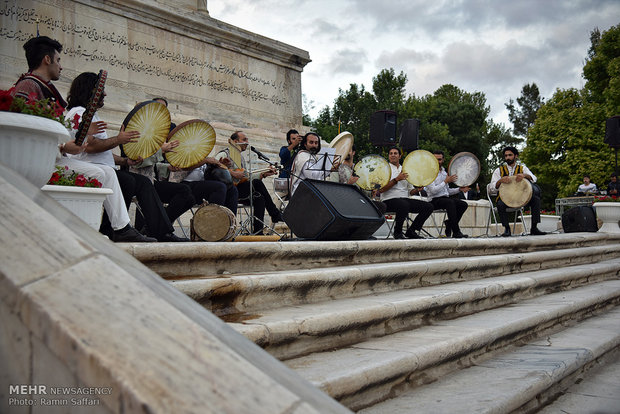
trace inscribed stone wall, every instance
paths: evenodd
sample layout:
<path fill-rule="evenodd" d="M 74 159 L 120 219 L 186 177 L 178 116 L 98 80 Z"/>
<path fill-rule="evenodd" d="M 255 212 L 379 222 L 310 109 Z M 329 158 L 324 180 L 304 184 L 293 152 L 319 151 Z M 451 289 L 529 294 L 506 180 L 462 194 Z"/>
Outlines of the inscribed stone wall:
<path fill-rule="evenodd" d="M 224 144 L 231 131 L 237 129 L 247 130 L 258 146 L 273 153 L 282 142 L 286 129 L 301 126 L 301 70 L 310 61 L 307 52 L 235 27 L 212 18 L 208 14 L 191 8 L 189 0 L 165 2 L 149 0 L 102 1 L 91 0 L 6 0 L 0 3 L 0 86 L 7 89 L 27 67 L 22 46 L 25 41 L 36 34 L 38 25 L 39 33 L 59 40 L 63 45 L 61 79 L 55 83 L 65 96 L 73 77 L 84 71 L 98 72 L 101 68 L 108 71 L 106 105 L 101 114 L 112 128 L 117 128 L 136 103 L 158 96 L 168 97 L 173 122 L 179 123 L 192 118 L 200 118 L 212 123 L 218 133 L 218 144 Z"/>

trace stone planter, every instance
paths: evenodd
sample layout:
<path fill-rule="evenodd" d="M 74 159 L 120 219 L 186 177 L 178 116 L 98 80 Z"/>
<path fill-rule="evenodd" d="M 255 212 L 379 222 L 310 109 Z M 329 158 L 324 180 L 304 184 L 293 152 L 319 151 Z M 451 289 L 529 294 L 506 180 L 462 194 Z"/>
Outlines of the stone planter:
<path fill-rule="evenodd" d="M 541 221 L 538 226 L 537 226 L 539 230 L 546 232 L 553 232 L 558 230 L 558 224 L 560 221 L 561 217 L 556 215 L 541 215 Z M 531 230 L 531 215 L 525 215 L 523 218 L 528 230 Z"/>
<path fill-rule="evenodd" d="M 106 188 L 76 187 L 69 186 L 49 185 L 45 185 L 40 189 L 70 211 L 88 224 L 94 229 L 98 231 L 101 223 L 103 202 L 108 194 L 112 194 L 113 190 Z"/>
<path fill-rule="evenodd" d="M 59 122 L 49 119 L 37 116 L 12 112 L 0 111 L 0 163 L 18 172 L 39 188 L 47 183 L 53 171 L 56 158 L 59 154 L 58 144 L 70 140 L 70 135 L 66 128 Z"/>
<path fill-rule="evenodd" d="M 604 223 L 599 230 L 599 232 L 614 233 L 620 233 L 620 228 L 619 224 L 620 218 L 620 202 L 598 202 L 593 205 L 596 211 L 597 218 L 598 218 Z"/>

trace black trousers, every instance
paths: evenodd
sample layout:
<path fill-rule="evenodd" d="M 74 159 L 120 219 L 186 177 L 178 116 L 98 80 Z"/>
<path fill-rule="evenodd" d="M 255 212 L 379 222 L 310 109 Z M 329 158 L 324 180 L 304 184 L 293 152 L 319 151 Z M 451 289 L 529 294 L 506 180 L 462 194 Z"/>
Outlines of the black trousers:
<path fill-rule="evenodd" d="M 418 213 L 412 224 L 411 228 L 416 231 L 420 230 L 423 226 L 424 223 L 432 213 L 434 208 L 431 203 L 420 200 L 405 198 L 395 198 L 383 201 L 385 202 L 388 211 L 392 211 L 396 213 L 394 224 L 394 234 L 401 234 L 402 230 L 403 224 L 409 213 Z"/>
<path fill-rule="evenodd" d="M 173 233 L 174 229 L 155 188 L 149 179 L 145 176 L 127 171 L 120 170 L 116 170 L 117 175 L 127 209 L 129 208 L 132 199 L 135 195 L 144 217 L 148 236 L 159 238 L 167 234 Z"/>
<path fill-rule="evenodd" d="M 264 227 L 263 223 L 265 210 L 266 208 L 272 220 L 280 217 L 280 213 L 261 179 L 255 179 L 252 181 L 253 193 L 253 200 L 252 198 L 254 222 L 252 231 L 255 233 L 260 233 Z M 250 204 L 249 196 L 250 188 L 250 181 L 242 182 L 237 186 L 239 201 L 246 206 Z"/>
<path fill-rule="evenodd" d="M 442 209 L 446 210 L 448 221 L 447 226 L 449 226 L 453 234 L 457 234 L 461 233 L 459 222 L 469 205 L 464 201 L 460 199 L 445 197 L 432 198 L 431 203 L 436 211 Z"/>
<path fill-rule="evenodd" d="M 534 193 L 531 198 L 528 204 L 523 207 L 529 206 L 531 210 L 532 222 L 532 227 L 536 227 L 539 222 L 540 224 L 540 211 L 541 201 L 539 196 Z M 498 199 L 497 204 L 497 208 L 500 220 L 505 229 L 509 229 L 510 224 L 509 223 L 508 214 L 506 210 L 507 208 L 506 204 L 500 199 Z"/>
<path fill-rule="evenodd" d="M 236 187 L 232 186 L 229 189 L 223 182 L 212 180 L 204 180 L 202 181 L 183 181 L 183 184 L 188 186 L 191 190 L 197 204 L 201 204 L 204 199 L 210 203 L 224 206 L 230 209 L 236 215 L 238 200 L 238 191 Z"/>

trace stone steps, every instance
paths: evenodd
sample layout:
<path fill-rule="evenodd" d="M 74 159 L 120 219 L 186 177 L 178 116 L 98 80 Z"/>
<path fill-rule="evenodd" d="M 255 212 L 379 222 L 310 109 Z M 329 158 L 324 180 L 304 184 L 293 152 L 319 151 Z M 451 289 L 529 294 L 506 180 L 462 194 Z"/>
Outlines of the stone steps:
<path fill-rule="evenodd" d="M 589 370 L 615 362 L 615 370 L 599 373 L 617 381 L 620 366 L 618 348 L 620 344 L 620 309 L 615 309 L 605 314 L 588 319 L 566 329 L 486 359 L 481 359 L 472 366 L 448 375 L 433 383 L 410 390 L 404 390 L 397 396 L 359 412 L 365 414 L 390 413 L 394 414 L 415 413 L 503 413 L 536 411 L 562 394 L 569 385 L 580 384 Z M 544 409 L 542 413 L 616 413 L 620 411 L 620 382 L 610 383 L 616 393 L 608 392 L 608 399 L 590 398 L 587 404 L 580 402 L 579 409 L 575 411 L 574 401 L 568 410 L 567 402 L 560 401 Z M 592 387 L 588 387 L 589 395 L 596 394 Z"/>
<path fill-rule="evenodd" d="M 366 296 L 264 310 L 254 315 L 244 315 L 245 322 L 230 324 L 238 331 L 265 349 L 277 358 L 283 360 L 315 352 L 342 347 L 375 337 L 382 336 L 489 309 L 553 292 L 616 278 L 620 275 L 620 258 L 599 263 L 574 266 L 567 269 L 551 269 L 434 286 L 372 294 Z"/>
<path fill-rule="evenodd" d="M 456 369 L 471 366 L 477 357 L 491 355 L 499 350 L 549 334 L 561 326 L 616 306 L 620 303 L 620 280 L 614 280 L 543 296 L 495 309 L 489 310 L 415 329 L 365 341 L 333 351 L 327 351 L 285 361 L 287 365 L 315 385 L 354 411 L 383 401 L 398 394 L 399 389 L 432 382 Z M 616 320 L 620 321 L 618 314 L 614 313 Z M 503 377 L 498 373 L 495 380 Z M 482 393 L 486 387 L 480 386 Z M 619 346 L 616 340 L 614 347 Z"/>
<path fill-rule="evenodd" d="M 452 412 L 437 403 L 432 387 L 449 387 L 447 399 L 457 405 L 461 394 L 450 389 L 451 379 L 484 368 L 501 386 L 502 398 L 489 391 L 493 386 L 464 376 L 474 389 L 461 412 L 535 412 L 569 387 L 576 376 L 618 353 L 620 286 L 620 235 L 597 233 L 573 233 L 546 236 L 453 240 L 398 240 L 327 242 L 138 244 L 124 246 L 129 252 L 166 278 L 172 286 L 193 298 L 309 381 L 350 409 L 371 412 Z M 582 336 L 592 342 L 574 341 L 575 352 L 566 352 L 565 364 L 547 374 L 544 370 L 526 372 L 522 366 L 513 376 L 502 361 L 520 357 L 519 350 L 537 349 L 550 337 L 564 348 L 570 348 L 571 338 Z M 606 335 L 598 335 L 594 329 L 580 327 L 593 325 L 605 326 Z M 498 403 L 485 401 L 485 395 Z"/>
<path fill-rule="evenodd" d="M 566 266 L 597 262 L 609 257 L 620 257 L 620 243 L 611 245 L 592 246 L 585 250 L 577 248 L 497 255 L 475 256 L 467 258 L 432 259 L 420 261 L 385 263 L 380 266 L 371 264 L 255 274 L 235 275 L 229 277 L 180 279 L 171 281 L 174 286 L 218 315 L 230 321 L 243 318 L 270 308 L 319 302 L 329 299 L 364 296 L 369 294 L 443 284 L 536 270 L 559 268 Z"/>

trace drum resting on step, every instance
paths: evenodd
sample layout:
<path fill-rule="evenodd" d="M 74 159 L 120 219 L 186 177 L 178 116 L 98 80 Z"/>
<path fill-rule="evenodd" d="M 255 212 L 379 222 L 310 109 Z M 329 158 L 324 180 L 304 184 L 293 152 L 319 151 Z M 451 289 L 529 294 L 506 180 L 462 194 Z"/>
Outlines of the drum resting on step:
<path fill-rule="evenodd" d="M 192 241 L 206 241 L 210 242 L 225 241 L 230 241 L 235 236 L 237 227 L 235 215 L 226 207 L 215 204 L 204 203 L 196 211 L 191 221 L 191 226 L 190 237 Z"/>

